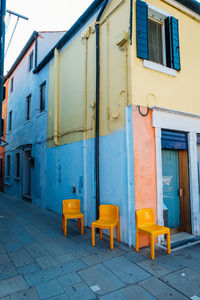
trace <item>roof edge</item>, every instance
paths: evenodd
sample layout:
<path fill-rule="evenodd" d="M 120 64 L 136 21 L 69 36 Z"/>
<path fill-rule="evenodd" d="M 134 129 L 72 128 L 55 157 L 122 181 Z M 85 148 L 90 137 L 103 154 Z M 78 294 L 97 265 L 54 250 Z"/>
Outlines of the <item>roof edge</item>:
<path fill-rule="evenodd" d="M 53 58 L 54 54 L 54 50 L 56 49 L 60 50 L 80 29 L 94 14 L 101 6 L 104 0 L 94 0 L 91 4 L 86 10 L 78 19 L 67 32 L 63 36 L 49 52 L 44 58 L 33 71 L 34 74 L 36 74 Z"/>
<path fill-rule="evenodd" d="M 36 39 L 37 38 L 39 33 L 36 31 L 34 31 L 27 42 L 17 58 L 14 63 L 11 67 L 7 74 L 4 77 L 4 82 L 6 82 L 6 81 L 11 75 L 13 73 L 17 66 L 20 62 L 32 44 Z"/>
<path fill-rule="evenodd" d="M 177 0 L 175 1 L 183 5 L 194 12 L 200 15 L 200 2 L 199 2 L 195 0 Z"/>

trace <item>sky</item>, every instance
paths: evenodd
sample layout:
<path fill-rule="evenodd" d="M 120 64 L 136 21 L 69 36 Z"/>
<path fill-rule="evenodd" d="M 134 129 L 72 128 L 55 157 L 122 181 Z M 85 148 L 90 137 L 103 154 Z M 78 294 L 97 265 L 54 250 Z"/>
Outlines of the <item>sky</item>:
<path fill-rule="evenodd" d="M 6 55 L 5 60 L 4 73 L 6 74 L 25 45 L 34 30 L 39 31 L 53 31 L 68 30 L 93 1 L 93 0 L 26 0 L 6 0 L 6 8 L 13 11 L 25 16 L 29 18 L 28 21 L 21 19 L 19 21 L 14 35 L 8 51 Z M 12 16 L 9 25 L 8 29 L 6 33 L 6 41 L 5 50 L 6 50 L 12 31 L 16 21 L 16 17 Z M 6 20 L 7 21 L 8 14 L 7 13 Z"/>
<path fill-rule="evenodd" d="M 5 59 L 4 73 L 6 74 L 25 45 L 34 30 L 41 31 L 68 30 L 78 18 L 87 8 L 94 0 L 25 0 L 6 0 L 6 8 L 13 11 L 25 16 L 29 18 L 28 22 L 27 20 L 20 19 L 18 24 L 13 38 Z M 14 26 L 16 21 L 16 17 L 12 16 L 8 29 L 6 33 L 6 47 L 10 37 Z"/>

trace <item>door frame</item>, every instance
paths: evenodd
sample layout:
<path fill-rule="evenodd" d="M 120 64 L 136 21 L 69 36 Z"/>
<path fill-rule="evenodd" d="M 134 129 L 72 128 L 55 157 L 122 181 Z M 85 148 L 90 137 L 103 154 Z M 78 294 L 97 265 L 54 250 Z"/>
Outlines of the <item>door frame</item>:
<path fill-rule="evenodd" d="M 190 194 L 191 218 L 191 222 L 192 234 L 196 235 L 200 234 L 199 198 L 198 187 L 198 180 L 197 157 L 197 133 L 200 127 L 200 116 L 177 111 L 163 108 L 159 107 L 152 107 L 152 125 L 155 129 L 156 149 L 156 159 L 157 181 L 157 213 L 158 219 L 157 221 L 159 225 L 164 225 L 163 212 L 163 199 L 162 176 L 162 166 L 161 129 L 177 130 L 180 131 L 188 132 L 188 145 L 189 167 Z M 158 240 L 159 244 L 163 244 L 164 239 L 162 235 Z"/>
<path fill-rule="evenodd" d="M 27 199 L 26 200 L 31 202 L 32 201 L 31 196 L 32 181 L 31 174 L 32 176 L 31 167 L 30 159 L 29 161 L 26 157 L 26 153 L 28 152 L 30 153 L 29 157 L 31 157 L 32 148 L 30 147 L 25 147 L 23 151 L 23 178 L 22 185 L 23 183 L 22 188 L 22 194 L 23 198 Z M 25 168 L 25 159 L 28 160 L 30 176 L 29 182 L 30 194 L 31 195 L 25 194 L 24 193 L 24 184 Z"/>

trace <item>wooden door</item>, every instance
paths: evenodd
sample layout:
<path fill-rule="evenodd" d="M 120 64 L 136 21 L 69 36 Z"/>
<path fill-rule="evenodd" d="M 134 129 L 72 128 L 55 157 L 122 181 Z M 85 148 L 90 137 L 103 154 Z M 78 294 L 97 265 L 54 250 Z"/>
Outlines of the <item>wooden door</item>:
<path fill-rule="evenodd" d="M 179 151 L 179 175 L 180 195 L 180 199 L 181 219 L 181 230 L 185 232 L 191 233 L 191 217 L 190 198 L 189 178 L 189 169 L 188 158 L 188 154 L 187 150 L 181 150 L 183 151 Z"/>

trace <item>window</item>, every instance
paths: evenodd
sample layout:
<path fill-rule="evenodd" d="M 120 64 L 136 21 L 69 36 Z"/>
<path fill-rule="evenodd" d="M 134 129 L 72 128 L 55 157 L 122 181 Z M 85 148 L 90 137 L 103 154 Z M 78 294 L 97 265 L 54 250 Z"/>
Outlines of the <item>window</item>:
<path fill-rule="evenodd" d="M 14 87 L 14 77 L 11 78 L 10 88 L 10 92 L 12 92 Z"/>
<path fill-rule="evenodd" d="M 12 111 L 9 112 L 8 125 L 8 131 L 11 131 L 12 129 Z"/>
<path fill-rule="evenodd" d="M 7 87 L 3 86 L 3 102 L 5 100 L 6 96 L 6 88 Z"/>
<path fill-rule="evenodd" d="M 29 56 L 29 62 L 28 71 L 31 71 L 33 67 L 33 52 L 31 52 L 31 54 Z"/>
<path fill-rule="evenodd" d="M 1 137 L 3 137 L 4 133 L 4 119 L 2 119 L 1 126 Z"/>
<path fill-rule="evenodd" d="M 30 120 L 31 114 L 31 93 L 26 99 L 26 120 Z"/>
<path fill-rule="evenodd" d="M 19 178 L 20 176 L 20 153 L 16 153 L 16 178 Z"/>
<path fill-rule="evenodd" d="M 1 156 L 0 158 L 0 179 L 2 179 L 3 175 L 3 161 Z"/>
<path fill-rule="evenodd" d="M 148 25 L 149 31 L 148 29 L 149 45 L 149 60 L 161 64 L 163 64 L 163 57 L 162 38 L 162 28 L 163 24 L 160 23 L 152 20 L 153 19 L 148 19 Z"/>
<path fill-rule="evenodd" d="M 6 170 L 6 176 L 9 177 L 10 177 L 10 155 L 7 156 Z"/>
<path fill-rule="evenodd" d="M 179 37 L 178 20 L 159 9 L 151 5 L 139 0 L 137 0 L 136 8 L 137 12 L 136 14 L 137 30 L 137 57 L 162 65 L 175 70 L 180 70 L 180 60 L 179 41 Z"/>
<path fill-rule="evenodd" d="M 44 82 L 40 85 L 40 112 L 44 111 L 45 110 L 45 106 L 46 90 L 46 81 Z"/>

